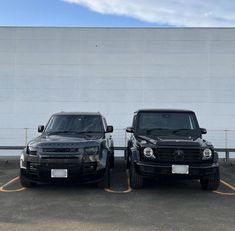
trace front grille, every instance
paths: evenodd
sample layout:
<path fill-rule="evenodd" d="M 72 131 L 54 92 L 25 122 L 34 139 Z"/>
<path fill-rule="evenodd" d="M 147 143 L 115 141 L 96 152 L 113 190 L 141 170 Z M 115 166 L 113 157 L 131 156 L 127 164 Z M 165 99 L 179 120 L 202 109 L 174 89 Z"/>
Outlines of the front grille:
<path fill-rule="evenodd" d="M 201 149 L 197 148 L 199 149 L 193 148 L 195 149 L 181 148 L 158 148 L 157 150 L 156 157 L 156 161 L 163 162 L 169 162 L 174 163 L 178 162 L 187 163 L 194 163 L 201 162 L 202 160 L 202 154 Z"/>
<path fill-rule="evenodd" d="M 48 170 L 53 169 L 76 169 L 80 167 L 81 166 L 77 163 L 44 163 L 40 165 L 40 168 L 43 169 L 48 169 L 46 170 L 50 169 Z"/>
<path fill-rule="evenodd" d="M 44 148 L 42 149 L 43 153 L 74 153 L 78 152 L 79 149 L 77 148 Z"/>
<path fill-rule="evenodd" d="M 42 155 L 40 156 L 42 160 L 43 159 L 79 159 L 79 156 L 77 155 L 70 155 L 72 154 L 68 155 L 56 154 L 52 155 Z"/>

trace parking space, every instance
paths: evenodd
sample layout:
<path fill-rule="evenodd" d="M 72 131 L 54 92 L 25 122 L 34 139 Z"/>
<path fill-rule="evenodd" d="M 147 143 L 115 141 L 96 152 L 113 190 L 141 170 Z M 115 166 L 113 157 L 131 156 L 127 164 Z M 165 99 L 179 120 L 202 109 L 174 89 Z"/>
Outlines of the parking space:
<path fill-rule="evenodd" d="M 62 230 L 154 230 L 167 231 L 188 230 L 192 231 L 201 230 L 217 230 L 230 231 L 234 230 L 235 224 L 234 216 L 235 212 L 235 166 L 226 164 L 221 164 L 222 183 L 217 192 L 208 192 L 200 189 L 200 185 L 198 181 L 175 181 L 171 180 L 148 182 L 144 189 L 140 190 L 131 190 L 128 181 L 128 172 L 126 172 L 124 161 L 121 157 L 116 160 L 116 166 L 111 175 L 111 188 L 102 190 L 90 185 L 81 186 L 75 185 L 43 185 L 30 189 L 25 189 L 21 187 L 17 178 L 18 172 L 18 161 L 14 160 L 0 160 L 0 182 L 1 186 L 0 199 L 1 210 L 0 211 L 0 230 L 33 230 L 47 230 L 51 229 Z"/>

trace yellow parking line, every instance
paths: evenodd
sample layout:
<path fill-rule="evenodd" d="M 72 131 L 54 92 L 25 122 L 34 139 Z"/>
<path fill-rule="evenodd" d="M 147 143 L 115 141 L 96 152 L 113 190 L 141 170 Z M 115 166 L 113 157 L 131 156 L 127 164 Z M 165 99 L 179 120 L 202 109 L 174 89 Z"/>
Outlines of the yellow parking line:
<path fill-rule="evenodd" d="M 235 194 L 235 193 L 228 193 L 217 191 L 213 191 L 214 193 L 222 195 L 234 196 Z"/>
<path fill-rule="evenodd" d="M 227 187 L 233 190 L 234 191 L 235 191 L 235 187 L 234 187 L 230 184 L 224 181 L 225 180 L 221 180 L 219 181 Z M 214 193 L 222 195 L 234 196 L 235 194 L 235 193 L 230 193 L 222 192 L 215 190 L 217 191 L 213 191 Z"/>
<path fill-rule="evenodd" d="M 105 191 L 111 193 L 123 194 L 131 192 L 132 190 L 129 186 L 128 189 L 123 191 L 119 191 L 113 190 L 110 188 L 104 188 Z"/>
<path fill-rule="evenodd" d="M 20 177 L 16 177 L 14 178 L 5 184 L 0 187 L 0 192 L 19 192 L 24 190 L 27 189 L 23 187 L 18 189 L 12 190 L 3 189 L 12 183 L 18 180 L 19 178 Z"/>
<path fill-rule="evenodd" d="M 113 190 L 110 188 L 104 188 L 105 191 L 110 193 L 114 193 L 121 194 L 130 193 L 132 191 L 132 187 L 131 189 L 130 184 L 129 177 L 127 178 L 128 188 L 127 189 L 123 191 L 119 191 Z M 128 175 L 128 169 L 127 171 L 127 177 Z"/>
<path fill-rule="evenodd" d="M 222 180 L 220 180 L 220 182 L 234 191 L 235 191 L 235 187 L 228 183 Z"/>

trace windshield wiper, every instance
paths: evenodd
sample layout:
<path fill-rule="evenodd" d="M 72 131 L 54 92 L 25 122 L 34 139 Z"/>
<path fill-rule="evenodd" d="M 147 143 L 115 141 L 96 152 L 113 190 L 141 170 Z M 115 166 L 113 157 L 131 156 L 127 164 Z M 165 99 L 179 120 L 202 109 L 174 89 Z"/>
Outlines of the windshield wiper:
<path fill-rule="evenodd" d="M 91 133 L 102 133 L 102 131 L 79 131 L 81 132 L 77 131 L 73 131 L 78 134 Z"/>
<path fill-rule="evenodd" d="M 69 133 L 72 131 L 63 130 L 65 131 L 56 131 L 48 132 L 48 135 L 61 134 L 65 133 Z"/>
<path fill-rule="evenodd" d="M 150 131 L 159 130 L 170 130 L 167 128 L 152 128 L 150 129 L 146 129 L 146 131 Z"/>
<path fill-rule="evenodd" d="M 187 131 L 188 132 L 193 130 L 191 129 L 176 129 L 172 131 L 173 134 L 183 131 Z"/>
<path fill-rule="evenodd" d="M 171 129 L 165 128 L 152 128 L 150 129 L 146 129 L 147 134 L 148 134 L 154 131 L 160 131 L 167 130 L 167 131 Z"/>
<path fill-rule="evenodd" d="M 60 131 L 48 132 L 48 135 L 61 134 L 70 134 L 68 133 L 77 134 L 92 133 L 101 133 L 101 131 L 97 132 L 99 131 L 82 131 L 68 130 L 63 130 L 65 131 Z"/>

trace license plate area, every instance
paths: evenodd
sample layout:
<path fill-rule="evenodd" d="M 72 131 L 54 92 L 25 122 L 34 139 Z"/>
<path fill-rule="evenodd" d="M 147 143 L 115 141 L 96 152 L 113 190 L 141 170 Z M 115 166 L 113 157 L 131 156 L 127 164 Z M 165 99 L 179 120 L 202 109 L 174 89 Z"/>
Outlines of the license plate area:
<path fill-rule="evenodd" d="M 68 176 L 68 170 L 66 169 L 51 169 L 51 178 L 67 178 Z"/>
<path fill-rule="evenodd" d="M 189 174 L 189 165 L 172 165 L 172 174 Z"/>

